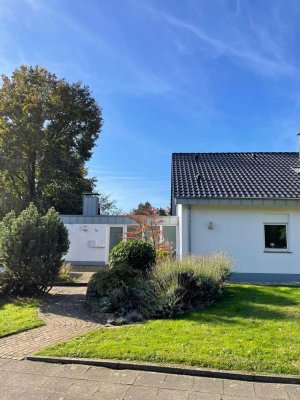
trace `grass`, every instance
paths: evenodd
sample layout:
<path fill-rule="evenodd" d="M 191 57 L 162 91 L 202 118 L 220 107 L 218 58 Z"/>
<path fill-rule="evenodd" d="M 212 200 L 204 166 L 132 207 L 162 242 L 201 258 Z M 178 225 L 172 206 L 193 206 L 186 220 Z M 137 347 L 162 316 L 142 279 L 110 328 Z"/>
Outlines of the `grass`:
<path fill-rule="evenodd" d="M 216 304 L 204 310 L 192 312 L 174 320 L 156 320 L 134 325 L 110 328 L 90 332 L 82 336 L 43 350 L 39 354 L 43 355 L 97 358 L 138 360 L 162 363 L 172 363 L 221 369 L 276 373 L 300 374 L 300 287 L 281 287 L 242 285 L 229 285 L 225 290 L 223 298 Z"/>
<path fill-rule="evenodd" d="M 21 299 L 0 299 L 0 338 L 12 334 L 17 333 L 37 327 L 44 325 L 44 323 L 38 316 L 37 312 L 39 304 L 39 300 L 35 299 Z"/>

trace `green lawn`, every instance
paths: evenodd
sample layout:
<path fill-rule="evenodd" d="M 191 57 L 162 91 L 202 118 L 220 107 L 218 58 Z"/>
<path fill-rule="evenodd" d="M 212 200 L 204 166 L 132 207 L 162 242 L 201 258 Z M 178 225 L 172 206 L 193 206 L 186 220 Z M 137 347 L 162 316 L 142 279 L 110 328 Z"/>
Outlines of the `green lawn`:
<path fill-rule="evenodd" d="M 16 299 L 10 300 L 4 299 L 0 299 L 0 337 L 6 336 L 11 334 L 16 333 L 37 327 L 45 324 L 38 316 L 37 309 L 38 311 L 39 300 L 35 299 Z"/>
<path fill-rule="evenodd" d="M 40 355 L 86 357 L 93 358 L 111 358 L 147 361 L 161 363 L 172 363 L 221 369 L 300 374 L 300 287 L 268 287 L 245 285 L 230 285 L 225 290 L 224 297 L 218 303 L 204 310 L 193 312 L 175 320 L 157 320 L 135 325 L 112 328 L 105 328 L 99 331 L 93 331 L 77 338 L 41 351 Z"/>

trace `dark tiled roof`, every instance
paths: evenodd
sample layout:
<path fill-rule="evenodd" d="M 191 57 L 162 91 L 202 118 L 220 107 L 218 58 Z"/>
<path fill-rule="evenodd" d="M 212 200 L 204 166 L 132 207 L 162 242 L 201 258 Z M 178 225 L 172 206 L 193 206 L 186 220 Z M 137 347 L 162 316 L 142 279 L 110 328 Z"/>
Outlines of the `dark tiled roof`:
<path fill-rule="evenodd" d="M 178 198 L 300 198 L 300 175 L 292 168 L 300 168 L 299 153 L 293 152 L 283 152 L 281 153 L 174 153 L 172 156 L 172 196 Z"/>

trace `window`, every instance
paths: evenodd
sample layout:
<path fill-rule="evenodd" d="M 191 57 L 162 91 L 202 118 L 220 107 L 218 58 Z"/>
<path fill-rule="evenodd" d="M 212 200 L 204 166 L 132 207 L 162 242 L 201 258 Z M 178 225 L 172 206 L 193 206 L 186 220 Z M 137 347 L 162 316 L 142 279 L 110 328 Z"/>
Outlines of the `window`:
<path fill-rule="evenodd" d="M 174 252 L 176 249 L 176 226 L 163 226 L 162 229 L 163 237 L 164 241 L 168 242 L 171 244 L 171 248 Z"/>
<path fill-rule="evenodd" d="M 113 247 L 123 240 L 123 227 L 110 227 L 110 231 L 109 246 L 109 252 L 111 251 Z"/>
<path fill-rule="evenodd" d="M 265 242 L 265 248 L 268 250 L 287 250 L 288 246 L 287 239 L 287 224 L 265 224 L 264 226 Z"/>
<path fill-rule="evenodd" d="M 127 227 L 127 231 L 128 235 L 126 235 L 127 240 L 134 238 L 142 238 L 142 234 L 140 226 L 136 224 L 137 225 L 128 225 Z"/>

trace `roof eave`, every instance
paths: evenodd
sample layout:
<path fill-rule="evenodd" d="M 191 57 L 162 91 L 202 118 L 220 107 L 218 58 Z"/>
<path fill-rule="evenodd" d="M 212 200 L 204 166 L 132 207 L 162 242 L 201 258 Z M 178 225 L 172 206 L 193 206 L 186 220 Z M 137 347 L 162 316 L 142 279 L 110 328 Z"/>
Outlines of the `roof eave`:
<path fill-rule="evenodd" d="M 182 197 L 178 197 L 174 196 L 175 203 L 185 205 L 231 205 L 264 206 L 296 206 L 296 207 L 300 206 L 300 198 L 232 198 L 234 197 L 229 198 L 207 197 L 198 198 Z"/>

